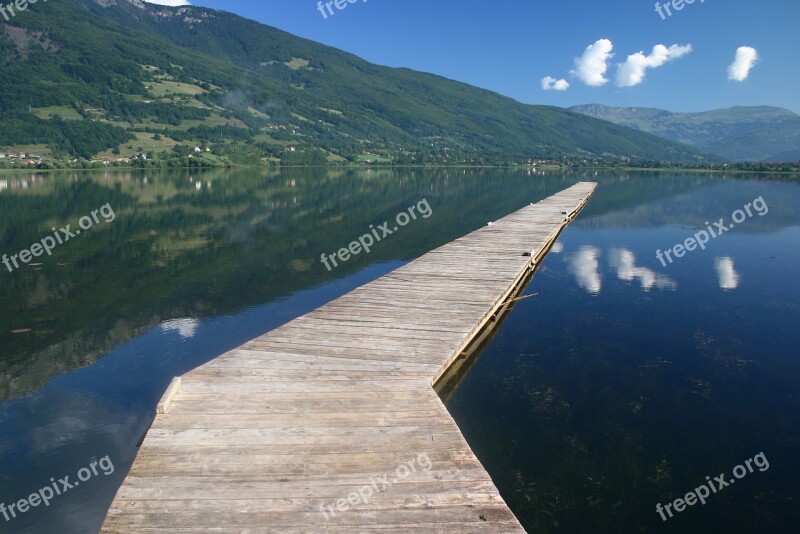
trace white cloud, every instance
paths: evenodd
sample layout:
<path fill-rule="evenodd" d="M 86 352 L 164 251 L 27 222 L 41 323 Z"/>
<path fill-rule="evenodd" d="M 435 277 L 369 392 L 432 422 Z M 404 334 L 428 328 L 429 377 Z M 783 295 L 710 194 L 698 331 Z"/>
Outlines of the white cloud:
<path fill-rule="evenodd" d="M 555 254 L 558 254 L 564 251 L 564 244 L 560 241 L 553 244 L 550 251 L 551 252 Z"/>
<path fill-rule="evenodd" d="M 728 79 L 735 81 L 743 81 L 747 79 L 751 70 L 759 60 L 759 58 L 757 50 L 751 47 L 746 46 L 738 47 L 734 61 L 728 68 Z"/>
<path fill-rule="evenodd" d="M 626 62 L 619 64 L 617 74 L 616 85 L 619 87 L 629 87 L 639 85 L 644 81 L 647 69 L 657 68 L 672 60 L 679 58 L 691 52 L 692 48 L 691 44 L 683 45 L 674 44 L 668 48 L 661 44 L 654 46 L 651 53 L 646 56 L 642 51 L 629 55 Z"/>
<path fill-rule="evenodd" d="M 588 246 L 583 246 L 579 250 L 569 261 L 569 271 L 575 276 L 579 286 L 594 295 L 599 294 L 601 287 L 601 277 L 599 271 L 599 262 L 600 250 L 594 247 Z"/>
<path fill-rule="evenodd" d="M 188 0 L 143 0 L 147 3 L 169 6 L 180 6 L 191 5 Z"/>
<path fill-rule="evenodd" d="M 675 290 L 678 284 L 671 279 L 663 275 L 658 274 L 647 268 L 636 266 L 635 255 L 631 251 L 624 249 L 613 249 L 609 251 L 609 264 L 617 273 L 619 279 L 625 281 L 632 281 L 638 278 L 644 291 L 648 291 L 653 288 Z"/>
<path fill-rule="evenodd" d="M 586 48 L 582 56 L 574 59 L 575 67 L 570 73 L 588 85 L 593 87 L 605 85 L 609 81 L 605 77 L 609 61 L 612 57 L 613 43 L 607 39 L 601 39 Z"/>
<path fill-rule="evenodd" d="M 718 276 L 720 288 L 727 290 L 732 290 L 737 288 L 739 284 L 739 275 L 735 270 L 733 261 L 730 257 L 715 258 L 715 269 Z"/>
<path fill-rule="evenodd" d="M 541 80 L 542 89 L 546 91 L 564 91 L 568 89 L 570 85 L 565 79 L 556 79 L 552 77 L 548 76 Z"/>

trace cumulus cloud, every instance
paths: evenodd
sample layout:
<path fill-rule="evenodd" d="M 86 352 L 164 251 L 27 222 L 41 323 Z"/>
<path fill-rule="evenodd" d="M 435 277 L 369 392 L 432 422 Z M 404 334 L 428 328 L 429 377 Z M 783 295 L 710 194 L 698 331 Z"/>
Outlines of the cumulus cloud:
<path fill-rule="evenodd" d="M 541 80 L 542 89 L 546 91 L 564 91 L 568 89 L 570 85 L 565 79 L 556 79 L 552 77 L 548 76 Z"/>
<path fill-rule="evenodd" d="M 747 46 L 738 47 L 734 61 L 728 68 L 728 79 L 735 81 L 743 81 L 747 79 L 751 70 L 759 60 L 757 49 Z"/>
<path fill-rule="evenodd" d="M 639 280 L 643 290 L 648 291 L 654 287 L 665 290 L 675 290 L 677 287 L 677 283 L 665 276 L 656 273 L 650 269 L 636 266 L 635 254 L 627 249 L 613 249 L 609 251 L 609 264 L 616 272 L 619 279 L 625 281 Z"/>
<path fill-rule="evenodd" d="M 616 84 L 619 87 L 629 87 L 641 84 L 645 79 L 647 69 L 658 68 L 670 61 L 681 57 L 691 52 L 693 47 L 689 44 L 685 45 L 679 45 L 675 44 L 667 48 L 665 45 L 659 44 L 654 46 L 650 54 L 646 55 L 642 51 L 629 55 L 626 62 L 619 64 L 617 73 Z"/>
<path fill-rule="evenodd" d="M 575 69 L 569 73 L 588 85 L 593 87 L 605 85 L 609 81 L 605 77 L 609 61 L 612 57 L 613 43 L 607 39 L 600 39 L 585 49 L 583 55 L 574 59 Z"/>
<path fill-rule="evenodd" d="M 718 277 L 720 288 L 727 290 L 732 290 L 737 288 L 739 284 L 739 274 L 735 271 L 734 262 L 730 257 L 715 258 L 715 267 Z"/>
<path fill-rule="evenodd" d="M 188 0 L 144 0 L 145 2 L 153 4 L 169 6 L 180 6 L 191 5 Z"/>
<path fill-rule="evenodd" d="M 601 276 L 599 272 L 599 262 L 600 250 L 594 247 L 588 246 L 584 246 L 569 259 L 569 271 L 575 276 L 579 286 L 594 295 L 600 294 L 601 286 Z"/>

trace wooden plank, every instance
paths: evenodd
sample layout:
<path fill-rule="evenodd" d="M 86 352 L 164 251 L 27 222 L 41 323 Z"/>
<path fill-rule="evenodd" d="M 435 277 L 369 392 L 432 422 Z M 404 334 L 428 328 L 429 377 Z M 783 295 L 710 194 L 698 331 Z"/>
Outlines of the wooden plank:
<path fill-rule="evenodd" d="M 158 414 L 109 510 L 101 531 L 119 533 L 156 532 L 410 533 L 518 533 L 524 531 L 431 386 L 527 280 L 560 233 L 592 195 L 596 184 L 582 183 L 491 223 L 252 341 L 174 380 L 157 407 Z"/>
<path fill-rule="evenodd" d="M 166 391 L 157 405 L 156 414 L 166 414 L 181 385 L 181 377 L 175 377 L 171 382 Z"/>

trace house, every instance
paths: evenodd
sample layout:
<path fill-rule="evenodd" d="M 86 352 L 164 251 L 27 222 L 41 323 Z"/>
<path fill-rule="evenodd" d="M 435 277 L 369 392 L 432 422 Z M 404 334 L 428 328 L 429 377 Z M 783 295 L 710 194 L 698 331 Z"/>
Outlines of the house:
<path fill-rule="evenodd" d="M 194 147 L 194 152 L 198 153 L 203 151 L 202 150 L 199 146 L 195 146 L 197 147 Z"/>

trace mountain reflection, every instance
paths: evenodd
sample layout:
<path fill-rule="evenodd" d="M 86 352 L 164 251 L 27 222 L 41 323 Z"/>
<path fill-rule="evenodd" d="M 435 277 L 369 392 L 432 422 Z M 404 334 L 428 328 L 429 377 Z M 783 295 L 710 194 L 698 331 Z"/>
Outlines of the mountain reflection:
<path fill-rule="evenodd" d="M 331 169 L 242 169 L 219 171 L 21 173 L 2 177 L 0 195 L 0 253 L 15 254 L 40 240 L 48 228 L 70 224 L 108 202 L 115 208 L 117 220 L 56 249 L 53 255 L 14 271 L 0 273 L 0 350 L 0 399 L 15 398 L 39 389 L 56 375 L 94 364 L 117 346 L 157 328 L 187 338 L 198 335 L 192 321 L 233 314 L 360 271 L 379 262 L 411 259 L 582 180 L 599 181 L 599 191 L 568 231 L 602 228 L 659 228 L 664 225 L 691 224 L 763 194 L 764 184 L 752 179 L 721 190 L 730 181 L 699 174 L 664 175 L 606 172 L 557 172 L 529 175 L 526 169 Z M 338 250 L 372 224 L 379 223 L 426 197 L 435 214 L 329 274 L 319 262 L 320 253 Z M 747 226 L 749 232 L 775 232 L 794 223 L 800 202 L 795 187 L 772 180 L 771 214 Z M 673 280 L 638 265 L 628 251 L 645 252 L 627 243 L 608 255 L 618 279 L 639 282 L 643 288 L 675 289 Z M 563 254 L 581 288 L 596 295 L 602 288 L 601 245 Z M 720 285 L 729 290 L 739 283 L 731 262 L 719 264 L 728 273 Z M 552 249 L 554 256 L 564 249 L 560 241 Z"/>

